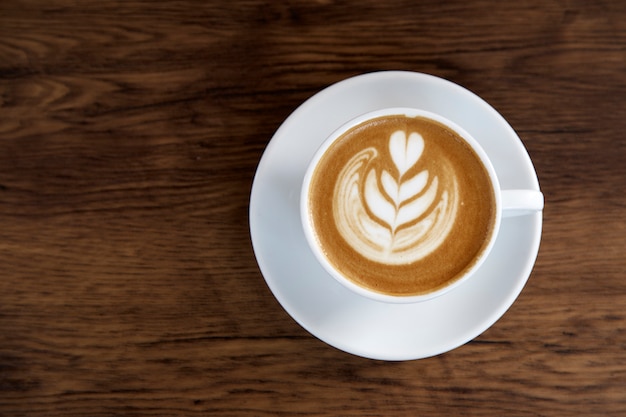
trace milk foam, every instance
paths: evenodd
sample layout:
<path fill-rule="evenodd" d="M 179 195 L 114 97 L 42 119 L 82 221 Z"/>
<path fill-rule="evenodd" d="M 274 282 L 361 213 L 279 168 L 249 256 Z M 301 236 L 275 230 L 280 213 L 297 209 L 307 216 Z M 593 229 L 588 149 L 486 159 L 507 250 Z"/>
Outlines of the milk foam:
<path fill-rule="evenodd" d="M 444 242 L 454 223 L 458 207 L 459 197 L 457 182 L 453 171 L 444 160 L 437 161 L 437 173 L 451 178 L 447 181 L 440 181 L 437 175 L 431 175 L 426 164 L 420 161 L 425 144 L 423 137 L 417 132 L 406 133 L 400 130 L 391 134 L 388 143 L 388 154 L 380 151 L 374 147 L 365 148 L 353 156 L 341 170 L 333 194 L 333 216 L 340 234 L 353 249 L 369 260 L 390 265 L 409 264 L 424 258 L 435 250 Z M 372 167 L 372 161 L 382 158 L 386 161 L 381 168 Z M 409 173 L 416 166 L 420 169 L 415 175 Z"/>

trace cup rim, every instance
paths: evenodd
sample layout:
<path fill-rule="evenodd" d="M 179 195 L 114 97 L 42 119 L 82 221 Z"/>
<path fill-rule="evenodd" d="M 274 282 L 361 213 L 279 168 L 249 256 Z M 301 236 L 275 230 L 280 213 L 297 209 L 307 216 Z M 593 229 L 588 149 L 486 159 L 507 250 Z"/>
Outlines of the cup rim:
<path fill-rule="evenodd" d="M 484 262 L 493 248 L 501 224 L 502 214 L 501 188 L 494 168 L 487 154 L 477 140 L 459 125 L 445 117 L 433 112 L 411 107 L 388 107 L 364 113 L 344 123 L 327 136 L 318 148 L 309 162 L 302 183 L 300 201 L 300 212 L 301 222 L 308 246 L 324 269 L 330 275 L 343 286 L 360 295 L 372 300 L 388 303 L 399 304 L 417 303 L 433 299 L 447 293 L 470 279 Z M 312 177 L 318 164 L 325 153 L 336 140 L 349 130 L 371 119 L 394 115 L 403 115 L 409 117 L 423 117 L 442 124 L 451 129 L 460 136 L 472 149 L 478 156 L 481 162 L 488 173 L 492 186 L 495 203 L 495 217 L 489 241 L 473 264 L 461 277 L 441 288 L 427 293 L 410 295 L 393 295 L 375 291 L 357 284 L 345 276 L 330 263 L 324 254 L 317 241 L 309 213 L 309 190 Z"/>

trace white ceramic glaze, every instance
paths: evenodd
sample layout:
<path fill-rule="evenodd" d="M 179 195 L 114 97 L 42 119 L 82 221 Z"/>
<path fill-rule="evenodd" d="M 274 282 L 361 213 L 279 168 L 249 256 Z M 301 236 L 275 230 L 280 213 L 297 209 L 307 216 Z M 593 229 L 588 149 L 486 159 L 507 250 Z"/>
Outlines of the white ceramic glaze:
<path fill-rule="evenodd" d="M 372 300 L 353 293 L 330 276 L 308 247 L 300 222 L 300 194 L 305 172 L 316 151 L 327 137 L 346 121 L 368 112 L 389 107 L 405 107 L 418 108 L 438 114 L 461 126 L 478 141 L 492 162 L 502 189 L 539 190 L 539 185 L 531 160 L 517 135 L 500 114 L 475 94 L 451 82 L 426 74 L 390 71 L 362 75 L 334 84 L 307 100 L 284 121 L 268 145 L 258 166 L 252 188 L 250 204 L 250 226 L 253 248 L 261 271 L 271 291 L 286 311 L 302 326 L 316 337 L 341 350 L 368 358 L 386 360 L 412 360 L 437 355 L 460 346 L 481 334 L 503 315 L 519 295 L 530 274 L 538 252 L 542 225 L 542 213 L 503 218 L 492 250 L 472 279 L 452 291 L 427 301 L 409 304 L 390 304 Z"/>
<path fill-rule="evenodd" d="M 503 210 L 514 209 L 512 214 L 521 215 L 542 209 L 542 205 L 536 205 L 536 194 L 542 201 L 542 196 L 539 191 L 529 190 L 507 190 L 507 206 L 503 207 L 501 201 L 502 192 L 496 173 L 488 156 L 477 141 L 467 131 L 453 122 L 437 114 L 419 109 L 399 107 L 395 107 L 372 111 L 357 117 L 344 124 L 333 132 L 322 144 L 313 157 L 305 174 L 303 184 L 301 188 L 301 200 L 300 211 L 305 236 L 311 250 L 328 273 L 349 289 L 361 295 L 377 301 L 396 303 L 405 303 L 422 302 L 440 296 L 464 283 L 479 269 L 491 250 L 499 229 Z M 319 162 L 330 146 L 347 131 L 369 120 L 381 117 L 400 114 L 409 117 L 421 117 L 436 121 L 454 131 L 472 148 L 481 161 L 490 178 L 495 198 L 496 216 L 494 220 L 492 233 L 488 238 L 484 251 L 474 264 L 463 276 L 449 285 L 435 291 L 425 294 L 410 296 L 394 296 L 372 291 L 356 284 L 345 276 L 332 265 L 325 256 L 323 248 L 319 247 L 309 213 L 309 203 L 308 199 L 311 180 Z M 415 156 L 420 154 L 421 137 L 415 136 Z M 396 152 L 397 153 L 406 148 L 407 138 L 401 137 L 402 144 Z M 395 158 L 401 160 L 400 164 L 405 163 L 406 155 L 399 155 Z M 375 213 L 376 207 L 370 207 Z M 359 240 L 357 235 L 354 240 Z M 423 256 L 417 251 L 418 256 Z M 435 245 L 440 244 L 436 240 Z M 402 170 L 402 166 L 397 169 Z"/>

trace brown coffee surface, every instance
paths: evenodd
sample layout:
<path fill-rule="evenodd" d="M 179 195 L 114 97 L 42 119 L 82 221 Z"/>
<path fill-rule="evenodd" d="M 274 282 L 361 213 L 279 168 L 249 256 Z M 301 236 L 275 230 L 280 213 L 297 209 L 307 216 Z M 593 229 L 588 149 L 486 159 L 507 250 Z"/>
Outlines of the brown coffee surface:
<path fill-rule="evenodd" d="M 475 262 L 485 248 L 493 231 L 496 215 L 495 198 L 489 175 L 475 152 L 459 135 L 442 124 L 427 118 L 395 115 L 372 119 L 353 128 L 340 137 L 324 154 L 313 174 L 309 189 L 309 213 L 315 236 L 326 257 L 335 268 L 358 285 L 385 294 L 406 296 L 429 293 L 446 286 L 460 278 Z"/>

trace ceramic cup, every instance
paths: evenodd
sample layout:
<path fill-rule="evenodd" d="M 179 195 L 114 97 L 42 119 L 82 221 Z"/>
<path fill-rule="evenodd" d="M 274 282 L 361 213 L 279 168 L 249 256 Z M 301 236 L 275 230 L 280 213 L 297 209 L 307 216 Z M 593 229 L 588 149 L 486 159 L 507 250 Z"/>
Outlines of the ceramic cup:
<path fill-rule="evenodd" d="M 308 245 L 321 265 L 331 276 L 348 289 L 362 296 L 382 302 L 393 303 L 412 303 L 426 301 L 450 291 L 470 279 L 480 267 L 491 251 L 496 240 L 500 226 L 503 217 L 526 215 L 538 212 L 543 209 L 544 200 L 541 192 L 536 190 L 502 190 L 490 159 L 477 141 L 459 125 L 437 114 L 413 108 L 386 108 L 362 115 L 346 123 L 334 131 L 322 144 L 313 157 L 305 174 L 300 201 L 300 211 L 302 223 Z M 474 151 L 488 175 L 493 193 L 495 212 L 491 220 L 491 231 L 485 239 L 480 253 L 460 276 L 449 283 L 429 291 L 417 294 L 401 295 L 377 291 L 360 284 L 344 275 L 329 259 L 326 254 L 329 249 L 320 244 L 310 212 L 310 202 L 312 179 L 322 159 L 331 146 L 347 132 L 374 119 L 393 115 L 403 115 L 413 118 L 417 117 L 429 119 L 444 126 L 454 132 Z"/>

